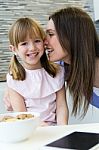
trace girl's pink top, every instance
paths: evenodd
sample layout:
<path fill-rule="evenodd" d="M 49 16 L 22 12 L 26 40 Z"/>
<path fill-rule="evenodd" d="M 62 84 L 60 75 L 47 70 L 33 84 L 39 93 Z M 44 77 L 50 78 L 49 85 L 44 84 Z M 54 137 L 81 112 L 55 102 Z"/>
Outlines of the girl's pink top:
<path fill-rule="evenodd" d="M 7 74 L 7 81 L 8 87 L 9 87 L 16 91 L 21 95 L 24 97 L 25 102 L 27 110 L 28 111 L 39 112 L 41 117 L 41 120 L 49 122 L 49 124 L 52 124 L 56 123 L 56 119 L 55 121 L 56 115 L 56 92 L 62 88 L 64 84 L 64 68 L 60 66 L 60 69 L 55 78 L 51 77 L 45 70 L 44 68 L 39 69 L 35 70 L 27 70 L 26 68 L 26 79 L 23 81 L 21 81 L 13 80 L 11 75 Z"/>

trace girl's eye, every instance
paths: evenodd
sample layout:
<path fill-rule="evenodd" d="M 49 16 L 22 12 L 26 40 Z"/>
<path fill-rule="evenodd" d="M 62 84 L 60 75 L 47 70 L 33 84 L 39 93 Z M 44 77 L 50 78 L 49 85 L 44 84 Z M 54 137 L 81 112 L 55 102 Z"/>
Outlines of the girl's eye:
<path fill-rule="evenodd" d="M 21 45 L 27 45 L 27 42 L 22 42 Z"/>
<path fill-rule="evenodd" d="M 38 43 L 42 42 L 41 41 L 40 39 L 37 39 L 33 42 Z"/>

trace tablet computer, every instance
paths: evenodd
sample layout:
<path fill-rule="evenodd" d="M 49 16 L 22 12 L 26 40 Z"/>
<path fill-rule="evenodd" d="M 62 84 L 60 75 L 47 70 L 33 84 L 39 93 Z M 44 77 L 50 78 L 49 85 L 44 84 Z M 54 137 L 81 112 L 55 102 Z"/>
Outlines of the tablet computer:
<path fill-rule="evenodd" d="M 74 132 L 70 134 L 55 141 L 45 146 L 46 148 L 44 149 L 48 150 L 47 149 L 51 150 L 58 149 L 56 150 L 60 149 L 64 149 L 62 150 L 67 149 L 71 149 L 76 150 L 74 149 L 79 150 L 88 150 L 92 148 L 98 144 L 99 144 L 99 133 L 95 133 L 83 132 L 76 132 L 78 131 Z"/>

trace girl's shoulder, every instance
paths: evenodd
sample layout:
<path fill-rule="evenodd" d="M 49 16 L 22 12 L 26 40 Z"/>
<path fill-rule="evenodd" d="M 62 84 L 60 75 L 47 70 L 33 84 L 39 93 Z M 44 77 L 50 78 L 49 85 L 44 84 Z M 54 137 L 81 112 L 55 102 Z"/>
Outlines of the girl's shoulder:
<path fill-rule="evenodd" d="M 56 78 L 59 77 L 64 77 L 65 72 L 64 68 L 65 67 L 59 64 L 55 63 L 56 69 L 57 71 Z"/>
<path fill-rule="evenodd" d="M 55 63 L 55 66 L 58 71 L 64 71 L 64 65 L 58 64 L 60 63 Z"/>

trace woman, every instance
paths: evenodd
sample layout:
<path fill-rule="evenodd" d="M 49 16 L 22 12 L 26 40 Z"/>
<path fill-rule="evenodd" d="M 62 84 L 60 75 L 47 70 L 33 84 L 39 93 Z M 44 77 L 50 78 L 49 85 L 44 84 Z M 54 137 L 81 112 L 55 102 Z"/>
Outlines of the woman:
<path fill-rule="evenodd" d="M 89 107 L 89 104 L 91 104 L 97 108 L 99 108 L 99 42 L 93 22 L 89 15 L 87 13 L 80 9 L 72 7 L 68 7 L 70 8 L 65 8 L 58 11 L 52 14 L 49 18 L 46 31 L 47 35 L 46 46 L 47 44 L 49 60 L 52 61 L 57 61 L 61 60 L 64 61 L 64 65 L 66 72 L 67 90 L 67 95 L 71 96 L 73 100 L 73 104 L 72 113 L 76 116 L 81 111 L 82 111 L 81 116 L 84 117 Z M 67 100 L 69 100 L 69 97 L 67 97 Z M 98 110 L 98 115 L 99 113 L 99 109 Z"/>
<path fill-rule="evenodd" d="M 47 35 L 47 39 L 46 39 L 45 43 L 47 47 L 49 60 L 52 61 L 60 61 L 58 60 L 64 61 L 65 74 L 67 95 L 67 99 L 69 102 L 71 98 L 72 100 L 72 114 L 76 115 L 80 115 L 80 110 L 81 112 L 81 116 L 84 117 L 91 104 L 98 110 L 98 115 L 99 113 L 99 61 L 99 40 L 97 36 L 95 28 L 92 20 L 88 14 L 79 8 L 70 7 L 68 8 L 60 9 L 60 10 L 52 14 L 49 18 L 46 31 Z"/>

